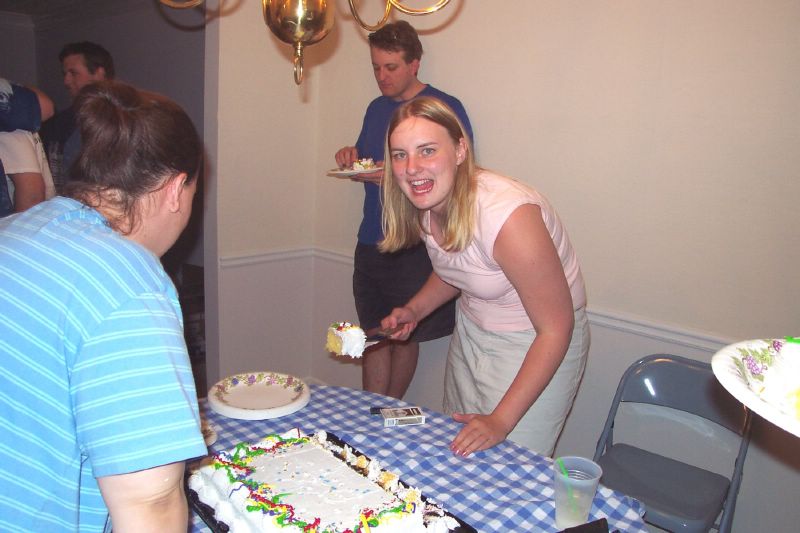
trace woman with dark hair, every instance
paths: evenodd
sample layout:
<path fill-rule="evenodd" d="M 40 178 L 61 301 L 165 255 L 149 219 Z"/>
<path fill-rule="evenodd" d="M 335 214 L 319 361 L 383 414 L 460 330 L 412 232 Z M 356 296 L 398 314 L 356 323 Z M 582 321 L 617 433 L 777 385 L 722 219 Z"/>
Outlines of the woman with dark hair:
<path fill-rule="evenodd" d="M 84 88 L 75 104 L 83 148 L 73 168 L 79 181 L 71 182 L 64 194 L 0 221 L 0 416 L 0 479 L 0 529 L 27 531 L 105 531 L 112 525 L 116 531 L 187 531 L 188 512 L 182 483 L 185 460 L 205 454 L 193 378 L 183 336 L 182 318 L 175 287 L 158 260 L 173 244 L 189 220 L 202 158 L 202 146 L 192 122 L 178 105 L 164 97 L 115 82 L 101 82 Z"/>
<path fill-rule="evenodd" d="M 386 161 L 391 161 L 383 180 L 383 218 L 385 239 L 379 244 L 382 251 L 392 252 L 424 240 L 434 271 L 424 286 L 404 307 L 395 309 L 382 322 L 383 328 L 403 327 L 393 338 L 405 338 L 428 313 L 457 296 L 456 324 L 446 362 L 444 410 L 465 424 L 450 446 L 454 453 L 464 456 L 496 445 L 506 438 L 550 456 L 571 406 L 584 369 L 590 341 L 584 308 L 587 300 L 580 268 L 564 227 L 554 209 L 540 193 L 525 184 L 477 167 L 468 137 L 454 112 L 438 99 L 422 97 L 406 103 L 394 113 L 387 132 Z"/>

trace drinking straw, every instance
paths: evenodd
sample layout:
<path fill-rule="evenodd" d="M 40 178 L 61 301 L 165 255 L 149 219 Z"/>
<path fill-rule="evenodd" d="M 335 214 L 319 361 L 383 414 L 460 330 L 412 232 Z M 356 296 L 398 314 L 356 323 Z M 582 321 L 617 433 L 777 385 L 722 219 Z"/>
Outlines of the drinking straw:
<path fill-rule="evenodd" d="M 574 500 L 572 491 L 571 486 L 568 481 L 569 476 L 562 459 L 560 457 L 555 460 L 562 474 L 567 481 L 566 484 L 568 495 L 568 499 L 570 503 L 570 506 L 573 512 L 576 512 L 576 504 Z"/>

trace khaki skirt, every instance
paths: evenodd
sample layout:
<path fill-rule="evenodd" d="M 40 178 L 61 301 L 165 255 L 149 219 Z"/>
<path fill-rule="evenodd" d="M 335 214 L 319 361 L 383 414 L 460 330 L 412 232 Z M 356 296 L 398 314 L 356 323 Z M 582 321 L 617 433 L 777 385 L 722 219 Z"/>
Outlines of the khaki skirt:
<path fill-rule="evenodd" d="M 454 412 L 490 414 L 498 404 L 512 383 L 536 334 L 534 330 L 507 332 L 493 332 L 482 329 L 463 314 L 457 306 L 455 328 L 449 349 L 445 372 L 444 409 L 449 415 Z M 573 402 L 584 371 L 590 340 L 589 327 L 584 308 L 575 311 L 575 321 L 572 338 L 564 359 L 546 388 L 508 436 L 509 440 L 547 456 L 551 456 Z"/>

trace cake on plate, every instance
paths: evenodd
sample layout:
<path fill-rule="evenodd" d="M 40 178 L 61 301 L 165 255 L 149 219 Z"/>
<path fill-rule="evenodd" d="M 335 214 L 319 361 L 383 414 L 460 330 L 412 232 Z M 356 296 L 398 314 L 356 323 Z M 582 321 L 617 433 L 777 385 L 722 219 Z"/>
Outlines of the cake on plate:
<path fill-rule="evenodd" d="M 296 429 L 282 435 L 270 435 L 252 444 L 242 443 L 230 450 L 219 453 L 189 476 L 188 488 L 195 492 L 198 500 L 214 509 L 214 520 L 228 528 L 231 533 L 268 532 L 365 533 L 389 533 L 446 532 L 459 526 L 458 521 L 431 502 L 424 501 L 419 490 L 405 486 L 395 474 L 381 469 L 379 464 L 355 453 L 353 449 L 323 432 L 305 437 Z"/>
<path fill-rule="evenodd" d="M 783 339 L 768 339 L 758 342 L 754 342 L 745 347 L 738 348 L 740 355 L 739 359 L 735 360 L 736 365 L 751 390 L 757 394 L 765 401 L 775 406 L 783 412 L 800 420 L 800 337 L 787 337 Z"/>
<path fill-rule="evenodd" d="M 352 166 L 352 170 L 367 170 L 376 168 L 373 158 L 363 158 L 357 160 L 353 162 Z"/>
<path fill-rule="evenodd" d="M 349 322 L 337 322 L 330 325 L 327 331 L 326 344 L 326 350 L 337 355 L 345 355 L 357 358 L 362 357 L 366 344 L 366 335 L 362 328 Z"/>

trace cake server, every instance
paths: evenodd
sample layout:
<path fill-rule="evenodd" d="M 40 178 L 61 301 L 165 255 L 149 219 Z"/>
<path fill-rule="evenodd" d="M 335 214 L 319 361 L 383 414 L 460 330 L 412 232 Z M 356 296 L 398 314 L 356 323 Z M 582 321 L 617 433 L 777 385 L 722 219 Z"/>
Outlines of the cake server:
<path fill-rule="evenodd" d="M 400 330 L 404 326 L 400 325 L 392 329 L 387 329 L 373 328 L 365 332 L 366 334 L 366 338 L 365 347 L 369 347 L 384 341 L 387 340 L 391 340 L 390 336 Z"/>

